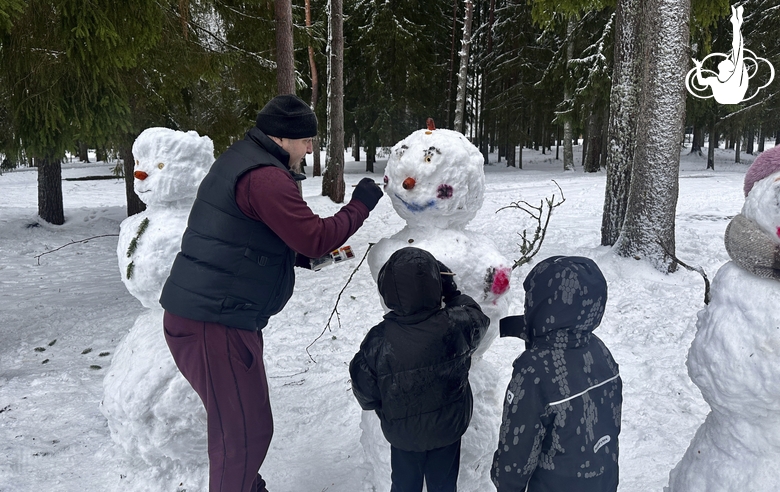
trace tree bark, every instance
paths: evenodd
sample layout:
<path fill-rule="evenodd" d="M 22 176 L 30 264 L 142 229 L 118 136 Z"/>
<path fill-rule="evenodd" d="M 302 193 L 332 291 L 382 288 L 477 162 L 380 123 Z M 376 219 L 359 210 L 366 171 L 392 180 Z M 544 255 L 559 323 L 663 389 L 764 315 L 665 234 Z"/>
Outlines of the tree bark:
<path fill-rule="evenodd" d="M 41 219 L 51 224 L 58 225 L 64 224 L 63 196 L 62 191 L 61 162 L 52 156 L 47 156 L 42 158 L 36 159 L 38 166 L 38 213 Z"/>
<path fill-rule="evenodd" d="M 319 90 L 319 85 L 318 72 L 314 56 L 314 47 L 309 43 L 308 47 L 309 63 L 311 75 L 311 106 L 312 111 L 316 111 L 316 107 L 318 102 Z M 319 138 L 315 137 L 312 142 L 313 150 L 313 176 L 321 176 L 321 159 L 319 145 Z M 307 30 L 311 30 L 312 25 L 311 16 L 311 0 L 305 0 L 305 19 Z"/>
<path fill-rule="evenodd" d="M 717 118 L 713 115 L 710 121 L 709 130 L 708 156 L 707 159 L 707 169 L 715 169 L 714 165 L 714 161 L 715 149 L 717 149 L 719 144 L 718 140 L 718 136 L 716 128 Z"/>
<path fill-rule="evenodd" d="M 447 105 L 446 114 L 447 121 L 445 127 L 451 127 L 453 123 L 451 111 L 454 102 L 452 100 L 452 83 L 454 76 L 455 45 L 457 37 L 457 13 L 458 11 L 457 6 L 459 0 L 453 0 L 453 19 L 451 39 L 451 46 L 450 59 L 449 74 L 447 83 L 446 96 Z"/>
<path fill-rule="evenodd" d="M 574 170 L 573 151 L 572 141 L 573 137 L 573 124 L 572 120 L 573 116 L 571 112 L 564 117 L 563 133 L 564 145 L 563 160 L 564 170 Z M 568 44 L 566 50 L 567 56 L 566 60 L 567 64 L 574 57 L 574 44 L 572 39 L 572 35 L 575 27 L 575 19 L 573 15 L 570 15 L 568 20 L 567 29 L 567 34 Z M 573 81 L 567 68 L 565 81 L 564 82 L 564 98 L 567 108 L 572 97 L 572 89 Z"/>
<path fill-rule="evenodd" d="M 614 245 L 619 236 L 625 217 L 636 145 L 636 131 L 639 106 L 639 64 L 641 4 L 640 0 L 618 0 L 615 17 L 616 26 L 614 54 L 614 67 L 610 97 L 610 110 L 608 128 L 607 163 L 607 174 L 601 233 L 601 244 L 607 246 Z"/>
<path fill-rule="evenodd" d="M 742 139 L 741 132 L 737 132 L 737 136 L 735 139 L 735 163 L 741 163 L 741 149 Z"/>
<path fill-rule="evenodd" d="M 456 108 L 454 122 L 454 130 L 464 134 L 465 122 L 466 100 L 466 95 L 468 79 L 468 63 L 471 38 L 471 29 L 473 14 L 473 4 L 472 0 L 465 0 L 465 8 L 463 32 L 462 44 L 460 52 L 460 66 L 459 70 L 456 103 Z"/>
<path fill-rule="evenodd" d="M 79 148 L 79 161 L 82 162 L 89 162 L 88 148 L 87 144 L 83 142 L 79 142 L 78 144 Z"/>
<path fill-rule="evenodd" d="M 343 0 L 328 0 L 329 35 L 330 43 L 328 53 L 328 75 L 329 79 L 328 88 L 328 141 L 326 155 L 326 168 L 322 184 L 322 195 L 327 196 L 336 203 L 343 203 L 345 193 L 345 183 L 343 178 L 344 164 L 344 128 L 343 95 L 343 55 L 344 49 L 343 26 Z"/>
<path fill-rule="evenodd" d="M 121 157 L 123 161 L 124 176 L 128 217 L 136 214 L 145 210 L 147 206 L 140 199 L 134 190 L 134 157 L 132 153 L 132 146 L 123 146 L 120 151 Z"/>
<path fill-rule="evenodd" d="M 762 125 L 759 129 L 759 135 L 758 148 L 757 150 L 759 153 L 764 152 L 766 136 L 764 132 L 764 126 Z"/>
<path fill-rule="evenodd" d="M 295 72 L 294 63 L 292 9 L 291 0 L 274 0 L 274 6 L 275 12 L 276 46 L 277 80 L 277 92 L 279 95 L 288 94 L 295 94 Z"/>
<path fill-rule="evenodd" d="M 642 42 L 643 70 L 640 109 L 637 130 L 637 145 L 626 216 L 615 250 L 620 256 L 640 258 L 647 261 L 660 272 L 672 272 L 678 267 L 673 258 L 675 251 L 675 212 L 678 199 L 680 144 L 684 126 L 685 94 L 684 79 L 679 75 L 685 72 L 689 62 L 689 24 L 690 0 L 648 0 L 643 13 Z"/>

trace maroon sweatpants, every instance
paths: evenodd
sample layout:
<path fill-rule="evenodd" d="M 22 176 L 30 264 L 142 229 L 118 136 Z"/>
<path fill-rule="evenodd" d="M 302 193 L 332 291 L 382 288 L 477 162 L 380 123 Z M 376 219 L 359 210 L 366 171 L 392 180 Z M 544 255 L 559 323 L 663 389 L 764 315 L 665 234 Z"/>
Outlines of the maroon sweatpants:
<path fill-rule="evenodd" d="M 189 320 L 166 312 L 164 316 L 165 338 L 178 368 L 199 395 L 207 411 L 209 465 L 210 477 L 209 492 L 261 492 L 265 490 L 264 483 L 258 474 L 271 442 L 273 427 L 268 388 L 263 360 L 263 333 L 232 328 L 220 324 Z"/>

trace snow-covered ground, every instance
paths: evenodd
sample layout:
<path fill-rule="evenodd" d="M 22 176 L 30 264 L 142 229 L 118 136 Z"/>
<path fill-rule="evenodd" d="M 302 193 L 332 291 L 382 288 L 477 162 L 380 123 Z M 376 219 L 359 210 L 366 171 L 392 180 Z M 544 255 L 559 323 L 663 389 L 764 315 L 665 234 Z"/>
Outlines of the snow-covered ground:
<path fill-rule="evenodd" d="M 103 395 L 103 379 L 118 343 L 144 309 L 122 284 L 116 257 L 118 226 L 125 217 L 125 187 L 121 180 L 63 181 L 66 224 L 54 227 L 37 220 L 37 175 L 34 169 L 21 169 L 0 175 L 0 492 L 53 491 L 99 492 L 123 489 L 123 483 L 142 481 L 147 470 L 126 457 L 112 441 L 106 421 L 98 407 Z M 703 307 L 704 282 L 699 274 L 684 269 L 666 276 L 635 260 L 614 257 L 608 248 L 599 246 L 605 173 L 562 172 L 562 161 L 525 148 L 524 169 L 506 168 L 504 162 L 487 165 L 485 203 L 468 228 L 490 237 L 507 258 L 520 257 L 517 233 L 534 225 L 521 211 L 498 209 L 520 199 L 534 204 L 558 191 L 552 179 L 561 186 L 567 201 L 555 210 L 540 256 L 581 255 L 596 259 L 609 283 L 609 298 L 603 324 L 597 330 L 620 365 L 624 386 L 623 424 L 620 460 L 620 492 L 661 491 L 709 409 L 689 379 L 684 361 L 695 332 L 696 314 Z M 361 492 L 366 473 L 360 439 L 361 410 L 351 394 L 347 366 L 368 328 L 380 320 L 383 312 L 368 267 L 364 262 L 342 295 L 329 332 L 325 328 L 340 292 L 370 244 L 399 230 L 405 225 L 385 196 L 365 224 L 349 241 L 359 258 L 315 272 L 298 270 L 296 291 L 288 306 L 265 327 L 265 358 L 275 419 L 275 438 L 261 471 L 271 492 Z M 728 258 L 722 239 L 726 224 L 743 207 L 742 178 L 753 156 L 743 154 L 743 164 L 733 164 L 733 151 L 717 150 L 716 171 L 706 170 L 706 158 L 683 153 L 676 227 L 677 256 L 686 263 L 703 267 L 711 279 Z M 486 355 L 501 367 L 500 387 L 505 388 L 521 344 L 517 339 L 496 339 Z M 304 196 L 314 211 L 327 217 L 341 207 L 320 195 L 321 177 L 303 181 Z M 111 163 L 64 163 L 63 178 L 110 174 Z M 522 281 L 531 265 L 513 271 L 510 314 L 522 313 Z M 365 163 L 346 162 L 347 191 L 365 175 Z M 371 176 L 380 182 L 385 162 L 378 162 Z M 171 477 L 170 492 L 182 492 L 179 477 Z M 61 246 L 95 236 L 90 241 Z"/>

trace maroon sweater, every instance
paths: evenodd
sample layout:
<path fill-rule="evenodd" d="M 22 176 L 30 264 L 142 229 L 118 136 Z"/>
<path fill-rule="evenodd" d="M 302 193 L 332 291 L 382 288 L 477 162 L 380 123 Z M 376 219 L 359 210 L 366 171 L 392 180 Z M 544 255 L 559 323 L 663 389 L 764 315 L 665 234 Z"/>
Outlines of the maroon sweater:
<path fill-rule="evenodd" d="M 311 210 L 301 196 L 295 182 L 291 179 L 288 172 L 273 166 L 264 166 L 250 171 L 240 177 L 236 186 L 237 205 L 242 212 L 250 218 L 264 223 L 274 231 L 291 249 L 304 256 L 311 258 L 318 258 L 343 245 L 346 240 L 355 233 L 369 215 L 369 209 L 360 200 L 352 200 L 331 217 L 321 218 Z"/>

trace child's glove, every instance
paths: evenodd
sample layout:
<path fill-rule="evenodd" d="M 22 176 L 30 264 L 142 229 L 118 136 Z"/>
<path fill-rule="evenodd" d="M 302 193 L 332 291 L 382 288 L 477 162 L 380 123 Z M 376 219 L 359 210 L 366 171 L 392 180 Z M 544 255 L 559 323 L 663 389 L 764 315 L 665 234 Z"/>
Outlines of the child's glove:
<path fill-rule="evenodd" d="M 454 275 L 448 267 L 438 260 L 437 261 L 441 275 L 442 294 L 445 304 L 457 296 L 462 295 L 458 288 L 454 279 Z"/>

